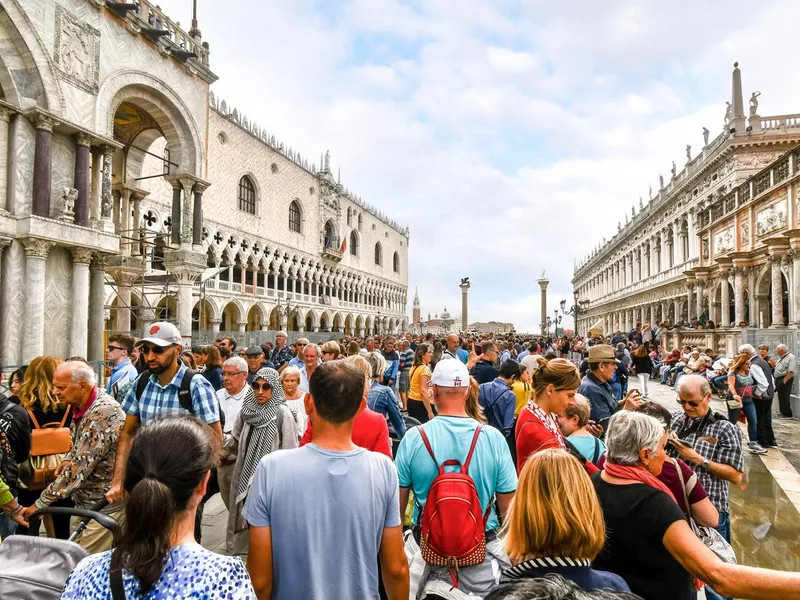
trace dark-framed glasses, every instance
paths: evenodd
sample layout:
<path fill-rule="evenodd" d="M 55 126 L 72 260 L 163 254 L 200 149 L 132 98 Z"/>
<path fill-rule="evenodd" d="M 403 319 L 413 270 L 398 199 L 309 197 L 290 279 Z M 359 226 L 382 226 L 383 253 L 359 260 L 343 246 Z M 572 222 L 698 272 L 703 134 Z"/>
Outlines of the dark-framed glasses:
<path fill-rule="evenodd" d="M 273 389 L 269 383 L 263 383 L 263 384 L 256 382 L 252 382 L 251 385 L 252 389 L 257 393 L 263 390 L 265 391 Z"/>
<path fill-rule="evenodd" d="M 679 397 L 676 398 L 677 403 L 678 403 L 682 406 L 685 404 L 693 408 L 697 408 L 700 404 L 700 402 L 684 400 Z"/>

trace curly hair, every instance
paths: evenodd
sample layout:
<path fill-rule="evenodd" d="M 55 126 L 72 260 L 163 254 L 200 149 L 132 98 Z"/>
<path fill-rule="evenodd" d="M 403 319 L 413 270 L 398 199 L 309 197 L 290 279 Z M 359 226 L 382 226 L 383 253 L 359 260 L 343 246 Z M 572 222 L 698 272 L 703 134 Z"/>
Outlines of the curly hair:
<path fill-rule="evenodd" d="M 53 386 L 53 376 L 55 371 L 62 363 L 61 359 L 51 356 L 41 356 L 33 359 L 26 370 L 25 377 L 18 394 L 22 407 L 32 410 L 38 404 L 43 412 L 56 412 L 62 406 L 52 394 Z"/>

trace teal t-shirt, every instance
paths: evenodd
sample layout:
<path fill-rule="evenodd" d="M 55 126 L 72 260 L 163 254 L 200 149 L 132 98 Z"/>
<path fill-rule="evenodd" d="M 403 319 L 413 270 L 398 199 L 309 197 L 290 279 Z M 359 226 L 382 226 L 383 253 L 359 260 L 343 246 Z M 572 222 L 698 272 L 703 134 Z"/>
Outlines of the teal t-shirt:
<path fill-rule="evenodd" d="M 571 442 L 586 459 L 591 462 L 597 462 L 594 460 L 596 447 L 598 451 L 597 456 L 598 460 L 606 451 L 606 447 L 602 440 L 600 440 L 594 436 L 583 436 L 571 435 L 567 438 L 569 442 Z M 595 441 L 597 442 L 598 446 L 596 446 Z"/>
<path fill-rule="evenodd" d="M 438 466 L 447 460 L 454 459 L 464 463 L 478 422 L 467 417 L 437 416 L 423 426 L 436 458 L 436 465 L 424 446 L 418 428 L 409 429 L 402 439 L 395 459 L 400 487 L 410 487 L 415 496 L 414 523 L 418 522 L 418 504 L 424 506 L 430 486 L 438 473 Z M 516 492 L 517 486 L 517 474 L 505 439 L 500 431 L 488 425 L 483 425 L 468 471 L 475 482 L 483 511 L 491 504 L 495 494 Z M 498 520 L 493 505 L 485 530 L 490 531 L 498 527 Z M 457 471 L 457 467 L 447 467 L 446 472 Z"/>

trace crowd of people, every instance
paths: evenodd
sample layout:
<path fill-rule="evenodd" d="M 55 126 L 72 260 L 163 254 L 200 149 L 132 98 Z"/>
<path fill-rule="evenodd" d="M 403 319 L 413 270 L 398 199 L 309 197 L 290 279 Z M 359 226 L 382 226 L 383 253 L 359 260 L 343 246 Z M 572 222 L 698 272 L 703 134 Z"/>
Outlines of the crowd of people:
<path fill-rule="evenodd" d="M 103 511 L 123 527 L 119 543 L 99 523 L 91 522 L 75 541 L 91 553 L 69 575 L 62 599 L 112 598 L 114 587 L 128 598 L 353 599 L 454 598 L 524 599 L 641 598 L 647 600 L 692 600 L 703 587 L 707 598 L 800 599 L 800 574 L 738 566 L 730 543 L 729 486 L 743 480 L 743 441 L 736 421 L 746 419 L 751 453 L 775 445 L 770 409 L 773 395 L 793 386 L 798 361 L 781 345 L 772 361 L 767 350 L 745 345 L 726 363 L 710 349 L 685 348 L 665 353 L 652 329 L 591 339 L 508 335 L 384 336 L 313 343 L 303 337 L 290 344 L 284 331 L 270 344 L 241 348 L 227 336 L 208 346 L 185 349 L 176 326 L 159 321 L 139 340 L 123 334 L 109 336 L 105 384 L 82 358 L 39 357 L 9 377 L 9 394 L 0 399 L 0 540 L 15 534 L 66 538 L 78 522 L 36 514 L 40 508 L 61 504 L 89 508 L 106 499 Z M 202 507 L 218 492 L 228 510 L 224 555 L 202 547 Z M 675 386 L 678 401 L 673 412 L 648 398 L 651 383 Z M 727 415 L 711 410 L 715 388 L 727 398 Z M 629 373 L 640 378 L 638 389 L 626 389 Z"/>

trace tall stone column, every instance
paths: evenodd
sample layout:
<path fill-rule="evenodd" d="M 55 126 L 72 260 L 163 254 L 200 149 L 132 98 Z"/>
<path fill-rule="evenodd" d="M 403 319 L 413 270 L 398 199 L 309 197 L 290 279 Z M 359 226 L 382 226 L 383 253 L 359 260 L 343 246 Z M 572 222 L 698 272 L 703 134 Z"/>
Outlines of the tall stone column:
<path fill-rule="evenodd" d="M 793 323 L 800 326 L 800 248 L 794 247 L 789 250 L 788 257 L 791 261 L 792 269 L 792 278 L 793 282 L 790 288 L 790 300 L 793 311 Z"/>
<path fill-rule="evenodd" d="M 704 288 L 704 284 L 702 282 L 698 282 L 695 287 L 696 295 L 696 303 L 695 305 L 696 309 L 695 311 L 698 318 L 703 311 Z"/>
<path fill-rule="evenodd" d="M 780 328 L 785 327 L 784 322 L 781 262 L 782 257 L 777 255 L 770 256 L 771 268 L 771 280 L 772 292 L 771 296 L 772 308 L 772 319 L 771 328 Z"/>
<path fill-rule="evenodd" d="M 725 272 L 722 277 L 721 284 L 721 299 L 720 322 L 718 326 L 727 328 L 730 327 L 731 320 L 730 315 L 730 300 L 729 273 Z"/>
<path fill-rule="evenodd" d="M 178 324 L 178 328 L 184 340 L 184 345 L 191 344 L 192 326 L 192 318 L 193 300 L 192 295 L 193 285 L 201 273 L 192 268 L 180 267 L 174 267 L 169 269 L 172 274 L 176 277 L 178 288 L 177 302 Z"/>
<path fill-rule="evenodd" d="M 123 256 L 130 256 L 132 244 L 131 238 L 133 237 L 130 225 L 131 213 L 130 201 L 132 193 L 129 188 L 123 187 L 119 189 L 121 211 L 120 209 L 119 221 L 117 231 L 121 238 L 121 248 Z"/>
<path fill-rule="evenodd" d="M 7 177 L 9 162 L 9 153 L 8 149 L 9 145 L 9 128 L 10 112 L 6 109 L 0 106 L 0 211 L 4 211 L 8 210 L 7 195 Z"/>
<path fill-rule="evenodd" d="M 464 332 L 468 331 L 468 291 L 471 286 L 470 285 L 468 278 L 465 278 L 459 286 L 462 292 L 462 316 L 461 331 Z"/>
<path fill-rule="evenodd" d="M 131 317 L 131 300 L 132 286 L 137 277 L 137 273 L 123 270 L 117 270 L 111 274 L 115 280 L 117 287 L 117 296 L 116 317 L 114 328 L 116 332 L 130 333 L 131 329 L 130 325 Z"/>
<path fill-rule="evenodd" d="M 74 221 L 76 225 L 89 226 L 90 206 L 90 147 L 91 137 L 84 133 L 80 133 L 75 136 L 76 142 L 76 148 L 74 172 L 74 187 L 79 191 L 75 201 L 74 212 Z M 81 354 L 73 353 L 73 355 L 79 355 L 83 356 L 85 352 Z"/>
<path fill-rule="evenodd" d="M 219 335 L 221 323 L 221 319 L 211 319 L 212 332 L 213 338 L 212 342 L 216 340 L 218 335 Z"/>
<path fill-rule="evenodd" d="M 182 190 L 180 182 L 176 179 L 175 179 L 170 182 L 173 187 L 173 191 L 171 211 L 171 243 L 176 246 L 180 244 L 181 240 L 181 200 Z"/>
<path fill-rule="evenodd" d="M 744 321 L 744 274 L 741 267 L 733 268 L 734 276 L 734 317 L 735 327 L 739 327 L 740 323 Z"/>
<path fill-rule="evenodd" d="M 184 179 L 181 181 L 183 190 L 182 213 L 181 218 L 181 246 L 187 248 L 191 247 L 193 243 L 193 227 L 194 223 L 193 214 L 194 200 L 192 192 L 194 181 Z"/>
<path fill-rule="evenodd" d="M 40 114 L 35 117 L 36 136 L 34 158 L 33 183 L 33 214 L 45 217 L 50 217 L 52 188 L 52 138 L 55 121 L 46 115 Z"/>
<path fill-rule="evenodd" d="M 674 319 L 672 323 L 674 325 L 681 321 L 680 300 L 680 298 L 676 298 L 673 302 L 674 315 Z"/>
<path fill-rule="evenodd" d="M 92 257 L 92 251 L 85 248 L 73 248 L 72 253 L 73 257 L 72 302 L 71 330 L 70 341 L 70 356 L 87 356 L 88 348 L 88 331 L 90 284 L 90 272 L 89 268 Z"/>
<path fill-rule="evenodd" d="M 105 327 L 105 260 L 103 255 L 96 254 L 90 265 L 89 320 L 88 356 L 90 361 L 100 361 L 105 360 L 105 341 L 104 337 Z"/>
<path fill-rule="evenodd" d="M 49 250 L 53 246 L 52 242 L 34 238 L 29 238 L 24 241 L 26 258 L 26 269 L 25 276 L 26 284 L 24 341 L 22 347 L 22 359 L 27 364 L 34 358 L 44 354 L 44 311 L 45 289 L 45 264 Z"/>
<path fill-rule="evenodd" d="M 686 286 L 687 294 L 687 321 L 690 322 L 693 315 L 693 296 L 694 286 L 690 284 Z M 676 317 L 677 320 L 677 314 Z"/>
<path fill-rule="evenodd" d="M 103 155 L 99 148 L 90 149 L 91 157 L 90 197 L 89 210 L 90 223 L 93 228 L 102 228 L 100 215 L 101 211 L 101 204 L 103 171 Z"/>
<path fill-rule="evenodd" d="M 758 308 L 757 304 L 758 298 L 756 291 L 756 270 L 752 267 L 745 267 L 744 272 L 747 278 L 747 289 L 750 291 L 748 295 L 749 313 L 749 325 L 758 325 Z"/>
<path fill-rule="evenodd" d="M 105 144 L 102 148 L 102 168 L 100 194 L 100 216 L 102 229 L 107 232 L 114 232 L 113 215 L 112 175 L 114 147 Z"/>
<path fill-rule="evenodd" d="M 203 194 L 207 186 L 198 182 L 193 186 L 194 198 L 192 236 L 192 245 L 194 251 L 202 251 L 202 238 L 203 216 L 203 207 L 202 202 Z"/>
<path fill-rule="evenodd" d="M 545 336 L 547 327 L 546 323 L 547 319 L 547 288 L 549 284 L 549 280 L 545 278 L 543 272 L 543 277 L 536 282 L 540 285 L 541 295 L 541 335 Z"/>

